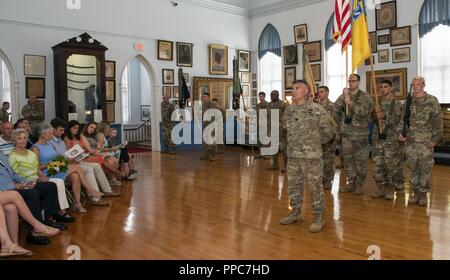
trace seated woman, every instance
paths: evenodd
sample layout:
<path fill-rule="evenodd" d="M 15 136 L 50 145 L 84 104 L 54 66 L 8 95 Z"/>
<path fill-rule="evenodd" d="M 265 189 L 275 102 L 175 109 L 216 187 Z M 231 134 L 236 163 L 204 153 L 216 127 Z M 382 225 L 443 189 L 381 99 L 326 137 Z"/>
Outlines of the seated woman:
<path fill-rule="evenodd" d="M 53 236 L 59 233 L 60 229 L 53 228 L 45 225 L 38 221 L 33 215 L 20 194 L 14 190 L 7 190 L 5 191 L 0 191 L 0 236 L 1 246 L 0 257 L 17 256 L 31 256 L 32 252 L 23 248 L 18 245 L 18 239 L 19 223 L 18 214 L 32 227 L 33 235 L 38 236 Z"/>
<path fill-rule="evenodd" d="M 87 211 L 82 205 L 80 200 L 81 194 L 81 186 L 83 186 L 91 199 L 102 197 L 103 194 L 94 190 L 90 185 L 86 179 L 83 172 L 79 166 L 70 164 L 68 168 L 67 172 L 61 172 L 49 177 L 49 181 L 55 182 L 58 186 L 58 190 L 61 186 L 65 189 L 64 180 L 68 177 L 71 183 L 76 203 L 74 207 L 77 212 L 83 213 L 87 213 Z M 43 173 L 44 177 L 48 175 L 48 166 L 58 155 L 53 146 L 48 143 L 53 136 L 53 127 L 46 123 L 41 123 L 37 129 L 38 141 L 33 145 L 32 150 L 36 155 L 39 163 L 39 168 Z"/>
<path fill-rule="evenodd" d="M 110 180 L 111 185 L 117 187 L 121 185 L 120 181 L 119 181 L 114 177 L 117 176 L 120 178 L 125 174 L 119 170 L 118 160 L 109 154 L 102 153 L 102 150 L 98 143 L 96 139 L 96 135 L 97 125 L 95 122 L 90 122 L 85 125 L 83 130 L 81 134 L 81 140 L 82 146 L 85 150 L 91 154 L 91 158 L 86 159 L 91 162 L 96 162 L 102 165 L 107 171 L 111 173 Z"/>
<path fill-rule="evenodd" d="M 129 170 L 127 180 L 132 180 L 137 178 L 137 172 L 133 167 L 132 159 L 128 153 L 128 150 L 125 145 L 125 147 L 121 147 L 117 152 L 114 152 L 114 156 L 118 158 L 119 158 L 119 164 L 124 166 L 124 170 Z M 117 134 L 117 130 L 114 128 L 110 128 L 109 132 L 109 136 L 106 132 L 105 134 L 107 141 L 108 148 L 114 148 L 118 145 L 116 144 Z M 101 136 L 98 136 L 99 140 L 99 144 L 102 143 Z"/>

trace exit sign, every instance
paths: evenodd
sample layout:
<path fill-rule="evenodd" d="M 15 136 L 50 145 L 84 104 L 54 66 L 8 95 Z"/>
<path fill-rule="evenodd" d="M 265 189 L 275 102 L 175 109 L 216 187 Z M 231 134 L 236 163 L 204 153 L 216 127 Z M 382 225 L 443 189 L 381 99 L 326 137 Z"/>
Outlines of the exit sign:
<path fill-rule="evenodd" d="M 137 51 L 144 51 L 144 44 L 142 43 L 135 43 L 134 45 L 134 49 Z"/>

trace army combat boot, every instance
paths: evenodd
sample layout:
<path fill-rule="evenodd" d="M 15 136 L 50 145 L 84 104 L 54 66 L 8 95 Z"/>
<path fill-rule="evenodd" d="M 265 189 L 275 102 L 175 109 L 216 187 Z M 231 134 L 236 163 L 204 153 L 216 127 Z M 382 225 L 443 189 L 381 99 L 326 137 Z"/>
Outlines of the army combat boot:
<path fill-rule="evenodd" d="M 355 195 L 363 195 L 364 191 L 364 189 L 363 185 L 358 185 L 356 188 L 356 190 L 354 192 Z"/>
<path fill-rule="evenodd" d="M 379 186 L 378 184 L 378 190 L 373 194 L 370 196 L 374 199 L 377 199 L 382 198 L 386 196 L 386 186 L 384 184 L 380 184 Z"/>
<path fill-rule="evenodd" d="M 280 224 L 283 225 L 287 225 L 292 224 L 298 222 L 302 221 L 301 220 L 300 214 L 301 212 L 300 208 L 293 208 L 288 215 L 280 220 Z"/>
<path fill-rule="evenodd" d="M 395 187 L 393 186 L 389 186 L 386 191 L 385 200 L 393 200 L 394 198 L 395 191 Z"/>
<path fill-rule="evenodd" d="M 418 202 L 419 206 L 423 206 L 421 207 L 427 206 L 428 202 L 427 193 L 425 192 L 420 192 L 420 196 Z"/>
<path fill-rule="evenodd" d="M 327 181 L 323 182 L 323 189 L 326 190 L 331 190 L 332 188 L 332 182 L 330 181 Z"/>
<path fill-rule="evenodd" d="M 312 233 L 316 233 L 322 230 L 323 226 L 325 225 L 325 221 L 324 212 L 320 212 L 318 213 L 314 213 L 313 222 L 310 226 L 310 232 Z"/>
<path fill-rule="evenodd" d="M 420 198 L 420 194 L 419 190 L 414 190 L 414 196 L 411 197 L 411 195 L 409 199 L 409 204 L 413 204 L 418 203 L 418 202 Z"/>
<path fill-rule="evenodd" d="M 353 192 L 356 190 L 356 187 L 354 183 L 350 182 L 349 182 L 343 187 L 345 188 L 340 189 L 340 192 L 344 193 Z"/>

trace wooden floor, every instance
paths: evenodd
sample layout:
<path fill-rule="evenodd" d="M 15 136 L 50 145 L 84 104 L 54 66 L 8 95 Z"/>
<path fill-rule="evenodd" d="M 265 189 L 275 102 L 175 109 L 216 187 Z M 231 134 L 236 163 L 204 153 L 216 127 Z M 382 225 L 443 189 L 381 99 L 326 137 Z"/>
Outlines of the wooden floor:
<path fill-rule="evenodd" d="M 450 259 L 450 226 L 449 207 L 450 166 L 435 166 L 433 171 L 431 201 L 428 208 L 407 205 L 408 194 L 399 193 L 395 201 L 372 200 L 369 195 L 375 190 L 370 168 L 364 197 L 338 193 L 338 183 L 342 178 L 340 171 L 336 172 L 336 181 L 332 191 L 327 192 L 326 226 L 323 232 L 316 234 L 309 233 L 308 229 L 312 219 L 309 195 L 303 206 L 304 222 L 288 226 L 280 226 L 279 221 L 288 211 L 287 180 L 281 173 L 266 171 L 269 161 L 252 159 L 250 150 L 232 147 L 216 163 L 198 161 L 199 152 L 181 152 L 175 156 L 155 152 L 137 155 L 135 161 L 140 177 L 132 183 L 126 183 L 123 188 L 124 196 L 114 199 L 111 207 L 88 207 L 89 213 L 76 215 L 77 222 L 70 225 L 68 230 L 53 238 L 51 245 L 40 247 L 22 243 L 36 254 L 31 259 L 66 259 L 70 256 L 66 252 L 68 245 L 78 245 L 81 250 L 81 259 L 361 259 L 368 259 L 367 249 L 371 244 L 381 247 L 381 259 Z"/>

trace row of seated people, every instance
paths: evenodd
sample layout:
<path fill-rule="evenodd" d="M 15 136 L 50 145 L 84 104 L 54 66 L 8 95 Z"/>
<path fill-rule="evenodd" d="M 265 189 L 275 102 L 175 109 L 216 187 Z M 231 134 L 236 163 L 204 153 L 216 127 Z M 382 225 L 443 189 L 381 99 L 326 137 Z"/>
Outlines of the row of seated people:
<path fill-rule="evenodd" d="M 51 243 L 47 237 L 55 235 L 68 228 L 64 223 L 75 223 L 75 219 L 66 211 L 70 208 L 69 198 L 73 197 L 73 209 L 80 213 L 88 213 L 81 202 L 82 188 L 89 199 L 91 205 L 105 206 L 111 204 L 102 197 L 121 196 L 120 179 L 131 179 L 136 176 L 136 171 L 132 169 L 130 159 L 125 149 L 121 146 L 114 146 L 114 135 L 111 131 L 107 122 L 102 122 L 98 125 L 94 122 L 86 124 L 80 134 L 80 123 L 71 120 L 67 125 L 62 119 L 52 119 L 51 124 L 43 123 L 35 125 L 31 134 L 31 129 L 27 120 L 21 119 L 14 126 L 9 122 L 1 123 L 0 150 L 0 234 L 1 247 L 0 257 L 15 256 L 19 255 L 28 256 L 32 253 L 18 245 L 18 214 L 26 222 L 28 231 L 27 242 L 39 245 L 45 245 Z M 81 161 L 70 160 L 65 172 L 57 172 L 53 169 L 49 172 L 49 165 L 57 158 L 76 145 L 80 145 L 89 155 Z M 66 187 L 70 187 L 70 193 Z"/>

